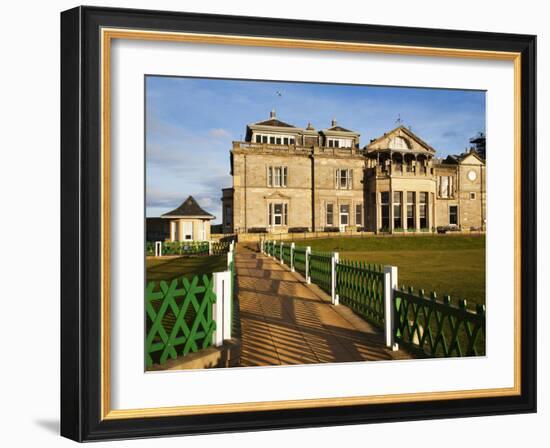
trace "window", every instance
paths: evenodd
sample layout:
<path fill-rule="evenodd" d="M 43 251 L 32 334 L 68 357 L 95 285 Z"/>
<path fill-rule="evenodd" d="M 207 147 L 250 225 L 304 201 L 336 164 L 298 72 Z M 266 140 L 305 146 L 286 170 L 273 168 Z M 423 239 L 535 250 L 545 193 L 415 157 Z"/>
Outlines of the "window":
<path fill-rule="evenodd" d="M 271 144 L 275 144 L 275 138 L 274 136 L 270 136 L 269 139 L 269 143 Z"/>
<path fill-rule="evenodd" d="M 183 225 L 183 234 L 184 240 L 193 240 L 193 223 L 191 222 L 184 222 Z"/>
<path fill-rule="evenodd" d="M 394 228 L 398 228 L 398 229 L 403 227 L 402 222 L 402 192 L 393 192 L 393 214 Z"/>
<path fill-rule="evenodd" d="M 288 167 L 278 166 L 269 166 L 267 174 L 267 183 L 269 187 L 286 187 L 287 185 L 288 171 Z"/>
<path fill-rule="evenodd" d="M 280 145 L 282 141 L 281 138 L 277 137 L 279 138 L 276 138 L 276 144 Z"/>
<path fill-rule="evenodd" d="M 262 135 L 262 143 L 268 143 L 268 137 L 264 135 L 263 137 Z"/>
<path fill-rule="evenodd" d="M 288 145 L 289 143 L 289 139 L 288 137 L 284 137 L 283 139 L 283 143 L 284 145 Z"/>
<path fill-rule="evenodd" d="M 340 224 L 341 226 L 345 226 L 349 225 L 349 205 L 345 204 L 341 204 L 340 207 Z"/>
<path fill-rule="evenodd" d="M 295 140 L 294 138 L 290 138 L 289 141 L 290 144 L 293 145 L 295 144 Z"/>
<path fill-rule="evenodd" d="M 284 203 L 270 203 L 268 206 L 268 220 L 270 226 L 276 226 L 287 225 L 288 221 L 288 204 Z"/>
<path fill-rule="evenodd" d="M 356 226 L 361 226 L 363 221 L 362 218 L 362 204 L 356 204 L 355 209 L 355 222 Z"/>
<path fill-rule="evenodd" d="M 351 189 L 352 187 L 352 170 L 350 169 L 337 169 L 336 172 L 336 188 L 341 189 Z"/>
<path fill-rule="evenodd" d="M 425 230 L 428 226 L 427 211 L 428 193 L 426 192 L 420 192 L 419 195 L 419 214 L 420 228 Z"/>
<path fill-rule="evenodd" d="M 226 206 L 224 210 L 225 224 L 227 226 L 231 226 L 232 218 L 232 209 L 230 206 Z"/>
<path fill-rule="evenodd" d="M 327 203 L 326 206 L 326 225 L 328 226 L 332 226 L 334 225 L 333 216 L 333 204 L 331 203 Z"/>
<path fill-rule="evenodd" d="M 438 195 L 442 198 L 448 198 L 454 196 L 454 178 L 451 176 L 439 176 L 438 180 L 439 182 Z"/>
<path fill-rule="evenodd" d="M 458 206 L 454 205 L 449 207 L 449 224 L 452 225 L 458 225 Z"/>
<path fill-rule="evenodd" d="M 381 229 L 384 230 L 388 230 L 390 225 L 389 216 L 389 192 L 381 192 Z"/>
<path fill-rule="evenodd" d="M 470 200 L 475 200 L 476 198 L 476 193 L 474 192 L 470 192 Z"/>
<path fill-rule="evenodd" d="M 410 229 L 414 229 L 415 227 L 415 192 L 407 192 L 407 228 Z"/>
<path fill-rule="evenodd" d="M 262 141 L 262 136 L 260 135 L 256 135 L 256 143 L 261 143 Z"/>

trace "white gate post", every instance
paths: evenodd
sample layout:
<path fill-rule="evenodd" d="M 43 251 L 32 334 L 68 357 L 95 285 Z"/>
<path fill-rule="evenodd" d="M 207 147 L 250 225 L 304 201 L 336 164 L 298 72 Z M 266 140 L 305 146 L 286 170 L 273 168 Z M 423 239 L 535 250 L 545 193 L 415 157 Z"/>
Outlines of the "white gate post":
<path fill-rule="evenodd" d="M 162 255 L 162 242 L 160 241 L 156 241 L 155 244 L 155 257 L 163 256 Z"/>
<path fill-rule="evenodd" d="M 234 253 L 233 248 L 230 244 L 229 252 L 228 250 L 227 257 L 227 265 L 228 269 L 230 267 L 230 263 L 234 261 Z"/>
<path fill-rule="evenodd" d="M 331 259 L 331 300 L 333 305 L 339 305 L 339 298 L 337 294 L 336 293 L 336 284 L 337 280 L 336 271 L 336 266 L 339 260 L 339 253 L 337 252 L 333 252 Z"/>
<path fill-rule="evenodd" d="M 263 237 L 260 237 L 260 251 L 263 255 L 264 253 L 264 241 Z"/>
<path fill-rule="evenodd" d="M 384 266 L 384 326 L 386 347 L 390 348 L 393 352 L 399 349 L 397 342 L 395 344 L 394 335 L 394 289 L 398 289 L 398 268 L 395 266 Z"/>
<path fill-rule="evenodd" d="M 309 265 L 310 263 L 311 247 L 309 246 L 306 247 L 305 256 L 305 266 L 306 280 L 307 284 L 311 284 L 311 279 Z"/>
<path fill-rule="evenodd" d="M 213 305 L 213 319 L 216 323 L 216 329 L 213 335 L 213 344 L 218 347 L 222 345 L 224 340 L 231 339 L 231 317 L 232 309 L 230 285 L 231 287 L 230 274 L 229 270 L 222 272 L 217 272 L 213 273 L 213 284 L 214 292 L 216 295 L 216 301 Z"/>
<path fill-rule="evenodd" d="M 209 255 L 212 255 L 212 241 L 210 240 L 208 240 L 209 250 Z"/>
<path fill-rule="evenodd" d="M 295 272 L 294 263 L 294 259 L 295 243 L 293 242 L 292 241 L 290 251 L 291 249 L 290 256 L 290 264 L 291 272 Z"/>
<path fill-rule="evenodd" d="M 280 262 L 281 264 L 285 263 L 283 261 L 283 248 L 284 244 L 282 240 L 280 243 Z"/>

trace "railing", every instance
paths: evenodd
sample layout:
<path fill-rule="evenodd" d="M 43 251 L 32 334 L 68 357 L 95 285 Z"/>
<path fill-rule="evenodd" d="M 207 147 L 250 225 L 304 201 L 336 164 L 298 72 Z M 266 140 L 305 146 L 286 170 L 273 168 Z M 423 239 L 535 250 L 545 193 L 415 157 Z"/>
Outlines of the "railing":
<path fill-rule="evenodd" d="M 413 351 L 429 357 L 476 356 L 485 354 L 485 306 L 478 305 L 475 312 L 467 309 L 467 304 L 465 300 L 458 301 L 458 306 L 453 306 L 448 295 L 442 302 L 437 300 L 435 292 L 429 297 L 425 297 L 423 291 L 415 295 L 412 290 L 398 289 L 398 267 L 376 265 L 353 261 L 339 260 L 338 253 L 311 252 L 310 247 L 296 247 L 292 244 L 261 240 L 261 251 L 280 260 L 283 253 L 283 262 L 296 271 L 303 275 L 308 283 L 313 282 L 330 295 L 333 305 L 345 304 L 366 320 L 384 330 L 385 346 L 396 351 L 399 342 Z"/>
<path fill-rule="evenodd" d="M 301 274 L 306 278 L 306 256 L 307 252 L 305 247 L 295 247 L 293 251 L 293 259 L 292 266 L 294 266 L 295 271 Z"/>
<path fill-rule="evenodd" d="M 146 244 L 146 256 L 153 256 L 180 255 L 220 255 L 228 253 L 233 244 L 233 241 L 182 241 L 152 242 L 148 241 Z"/>
<path fill-rule="evenodd" d="M 163 255 L 209 255 L 209 241 L 177 241 L 175 242 L 166 242 L 162 243 L 162 249 Z"/>
<path fill-rule="evenodd" d="M 149 369 L 154 364 L 163 364 L 169 360 L 213 346 L 221 346 L 223 341 L 231 338 L 235 276 L 234 259 L 234 245 L 230 242 L 227 253 L 227 271 L 201 275 L 189 279 L 182 276 L 169 281 L 148 281 L 145 294 L 146 312 L 146 332 L 145 351 L 146 365 Z"/>
<path fill-rule="evenodd" d="M 309 256 L 309 266 L 308 273 L 312 283 L 316 284 L 327 293 L 331 294 L 332 264 L 332 253 L 312 252 Z"/>
<path fill-rule="evenodd" d="M 485 354 L 485 306 L 477 304 L 476 312 L 468 310 L 466 301 L 461 299 L 458 303 L 458 307 L 453 305 L 449 296 L 445 296 L 443 301 L 438 301 L 434 292 L 428 298 L 421 289 L 416 295 L 411 287 L 407 290 L 403 289 L 394 291 L 395 335 L 395 340 L 430 357 L 450 357 L 477 356 Z"/>
<path fill-rule="evenodd" d="M 216 326 L 212 312 L 216 297 L 213 288 L 213 276 L 209 275 L 195 276 L 192 280 L 183 277 L 175 279 L 170 282 L 162 281 L 158 283 L 154 281 L 149 282 L 146 289 L 146 312 L 147 316 L 146 331 L 146 367 L 151 367 L 154 363 L 163 364 L 169 359 L 175 359 L 180 356 L 206 348 L 212 344 L 213 336 Z"/>
<path fill-rule="evenodd" d="M 339 301 L 349 307 L 366 320 L 371 322 L 380 327 L 384 326 L 384 273 L 381 265 L 372 265 L 354 261 L 339 261 L 336 265 L 336 291 L 339 297 Z"/>
<path fill-rule="evenodd" d="M 288 245 L 283 245 L 283 247 L 281 249 L 282 253 L 281 257 L 284 264 L 291 266 L 291 246 L 287 244 Z"/>

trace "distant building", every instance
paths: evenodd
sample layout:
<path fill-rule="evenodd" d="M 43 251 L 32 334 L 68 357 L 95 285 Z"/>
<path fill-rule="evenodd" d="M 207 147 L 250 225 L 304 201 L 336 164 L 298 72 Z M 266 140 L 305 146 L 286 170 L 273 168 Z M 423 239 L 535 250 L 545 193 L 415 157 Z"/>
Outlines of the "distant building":
<path fill-rule="evenodd" d="M 172 241 L 208 240 L 210 237 L 210 221 L 216 217 L 202 209 L 193 197 L 189 196 L 180 206 L 173 210 L 162 215 L 161 218 L 169 222 L 169 240 Z"/>
<path fill-rule="evenodd" d="M 471 146 L 484 161 L 486 158 L 486 137 L 484 133 L 479 131 L 478 135 L 470 139 Z"/>
<path fill-rule="evenodd" d="M 371 141 L 366 147 L 360 148 L 360 134 L 340 126 L 333 120 L 329 128 L 317 131 L 309 124 L 305 129 L 280 121 L 273 110 L 268 120 L 247 125 L 245 141 L 235 141 L 230 152 L 232 186 L 222 190 L 223 222 L 224 233 L 254 232 L 262 228 L 269 232 L 286 232 L 293 227 L 319 231 L 335 227 L 341 230 L 360 228 L 377 232 L 409 231 L 416 232 L 434 231 L 439 225 L 466 229 L 485 229 L 485 161 L 473 151 L 439 161 L 435 158 L 436 150 L 406 127 L 400 126 Z"/>

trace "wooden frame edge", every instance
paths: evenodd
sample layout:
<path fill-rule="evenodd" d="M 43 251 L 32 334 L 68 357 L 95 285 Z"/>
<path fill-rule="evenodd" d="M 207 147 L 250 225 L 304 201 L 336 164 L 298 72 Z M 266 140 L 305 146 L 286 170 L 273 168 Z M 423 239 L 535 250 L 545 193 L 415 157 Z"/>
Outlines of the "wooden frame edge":
<path fill-rule="evenodd" d="M 102 99 L 101 108 L 102 130 L 101 134 L 102 174 L 102 275 L 101 382 L 101 420 L 109 420 L 206 414 L 217 412 L 240 412 L 266 410 L 301 409 L 307 408 L 457 399 L 515 396 L 521 395 L 521 271 L 520 267 L 521 247 L 521 214 L 516 210 L 521 207 L 521 53 L 407 46 L 293 39 L 265 38 L 207 34 L 145 31 L 104 27 L 101 31 L 101 71 Z M 515 257 L 514 267 L 515 281 L 514 302 L 515 306 L 514 325 L 514 387 L 504 388 L 370 396 L 342 397 L 338 398 L 253 402 L 211 405 L 198 405 L 152 408 L 114 410 L 110 409 L 110 344 L 109 339 L 110 283 L 109 279 L 110 239 L 109 219 L 110 214 L 110 47 L 113 39 L 125 39 L 201 43 L 220 45 L 260 46 L 282 48 L 293 48 L 332 51 L 362 52 L 422 56 L 454 57 L 514 61 L 514 131 L 515 183 L 514 187 L 515 205 L 514 249 Z"/>

